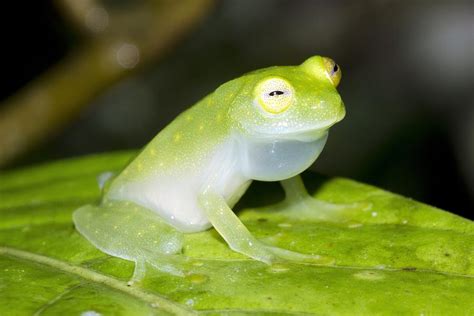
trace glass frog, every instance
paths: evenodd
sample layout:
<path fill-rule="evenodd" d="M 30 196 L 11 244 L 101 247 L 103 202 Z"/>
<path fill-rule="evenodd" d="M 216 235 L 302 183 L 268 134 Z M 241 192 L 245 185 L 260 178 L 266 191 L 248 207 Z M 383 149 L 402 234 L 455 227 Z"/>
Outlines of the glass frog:
<path fill-rule="evenodd" d="M 135 262 L 135 271 L 132 280 L 140 280 L 144 275 L 147 264 L 167 273 L 183 275 L 178 263 L 183 243 L 183 234 L 203 231 L 214 227 L 232 250 L 268 264 L 280 261 L 313 262 L 324 260 L 322 256 L 303 254 L 265 244 L 253 236 L 231 209 L 242 196 L 253 180 L 268 181 L 281 181 L 286 195 L 286 204 L 299 203 L 306 206 L 306 212 L 317 218 L 329 218 L 349 206 L 331 204 L 317 200 L 308 195 L 299 175 L 317 159 L 326 142 L 329 128 L 345 117 L 345 107 L 336 89 L 341 77 L 341 70 L 335 62 L 328 57 L 314 56 L 297 66 L 277 66 L 251 72 L 224 84 L 176 118 L 155 137 L 122 172 L 108 181 L 100 205 L 84 205 L 74 212 L 73 219 L 77 230 L 96 247 L 107 254 Z"/>

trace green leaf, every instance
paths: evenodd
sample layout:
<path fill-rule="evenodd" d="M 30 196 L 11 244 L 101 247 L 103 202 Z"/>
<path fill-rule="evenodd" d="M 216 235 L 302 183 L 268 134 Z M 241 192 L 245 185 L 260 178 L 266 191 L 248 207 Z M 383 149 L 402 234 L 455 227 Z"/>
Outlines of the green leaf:
<path fill-rule="evenodd" d="M 0 174 L 0 315 L 132 315 L 205 313 L 210 314 L 281 314 L 390 315 L 408 314 L 419 315 L 466 315 L 474 312 L 474 267 L 473 263 L 474 227 L 472 222 L 449 213 L 367 185 L 340 178 L 328 179 L 308 173 L 305 181 L 318 198 L 339 203 L 366 201 L 372 204 L 372 210 L 357 212 L 348 222 L 341 223 L 288 219 L 275 212 L 263 213 L 252 208 L 274 202 L 280 197 L 276 184 L 258 184 L 253 186 L 240 205 L 239 217 L 256 237 L 277 246 L 305 253 L 317 253 L 335 258 L 335 264 L 328 266 L 296 264 L 279 264 L 271 266 L 252 260 L 230 250 L 214 230 L 186 235 L 184 254 L 191 257 L 188 274 L 184 279 L 150 270 L 140 285 L 126 286 L 133 271 L 133 263 L 108 256 L 96 249 L 75 231 L 71 219 L 72 212 L 80 205 L 96 201 L 101 197 L 95 177 L 103 171 L 120 170 L 133 154 L 124 152 L 56 162 Z"/>

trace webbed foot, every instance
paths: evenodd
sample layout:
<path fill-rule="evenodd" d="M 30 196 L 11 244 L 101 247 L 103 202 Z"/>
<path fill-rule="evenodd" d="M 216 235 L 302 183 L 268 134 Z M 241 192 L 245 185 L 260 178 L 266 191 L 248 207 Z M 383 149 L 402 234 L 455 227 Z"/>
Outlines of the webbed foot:
<path fill-rule="evenodd" d="M 285 200 L 277 204 L 259 209 L 264 212 L 277 212 L 282 215 L 290 218 L 302 220 L 307 219 L 313 220 L 332 221 L 338 222 L 350 220 L 355 217 L 361 212 L 367 211 L 371 209 L 371 203 L 365 202 L 358 202 L 346 204 L 336 204 L 325 201 L 319 200 L 308 194 L 305 188 L 300 176 L 296 176 L 281 182 L 286 196 Z"/>

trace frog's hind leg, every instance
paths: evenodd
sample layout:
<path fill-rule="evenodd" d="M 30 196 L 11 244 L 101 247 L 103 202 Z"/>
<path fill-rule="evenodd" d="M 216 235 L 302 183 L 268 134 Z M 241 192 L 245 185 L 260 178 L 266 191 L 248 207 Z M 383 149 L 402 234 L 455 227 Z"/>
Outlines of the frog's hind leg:
<path fill-rule="evenodd" d="M 272 208 L 280 211 L 283 215 L 300 219 L 308 218 L 317 220 L 338 221 L 342 221 L 347 220 L 354 216 L 355 213 L 365 210 L 370 209 L 371 203 L 359 202 L 348 204 L 336 204 L 316 199 L 308 193 L 300 176 L 299 175 L 294 177 L 281 181 L 282 186 L 285 192 L 285 200 L 277 205 L 272 206 Z"/>
<path fill-rule="evenodd" d="M 73 220 L 77 229 L 89 242 L 102 251 L 112 256 L 135 262 L 135 270 L 131 282 L 141 280 L 145 275 L 147 264 L 163 272 L 180 276 L 184 275 L 181 263 L 186 260 L 184 256 L 180 255 L 183 243 L 183 234 L 166 223 L 155 213 L 145 208 L 130 202 L 120 201 L 104 202 L 100 205 L 86 205 L 76 210 L 73 215 Z"/>

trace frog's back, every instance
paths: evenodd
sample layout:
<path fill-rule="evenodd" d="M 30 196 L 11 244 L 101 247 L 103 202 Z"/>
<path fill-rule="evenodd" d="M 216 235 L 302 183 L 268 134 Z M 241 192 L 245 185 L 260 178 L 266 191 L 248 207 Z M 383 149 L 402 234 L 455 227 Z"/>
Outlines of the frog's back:
<path fill-rule="evenodd" d="M 181 114 L 159 133 L 117 177 L 113 180 L 106 194 L 105 199 L 131 201 L 157 212 L 175 226 L 184 230 L 198 231 L 207 228 L 209 223 L 197 206 L 196 193 L 202 185 L 219 149 L 225 145 L 230 136 L 230 128 L 227 116 L 230 100 L 214 95 L 221 91 L 217 91 L 206 97 L 189 109 Z"/>
<path fill-rule="evenodd" d="M 157 134 L 153 139 L 127 167 L 122 174 L 122 178 L 127 180 L 156 173 L 167 173 L 176 171 L 177 169 L 181 171 L 199 168 L 209 154 L 229 136 L 230 130 L 228 115 L 229 109 L 243 82 L 238 79 L 226 83 L 175 118 L 172 122 Z"/>

